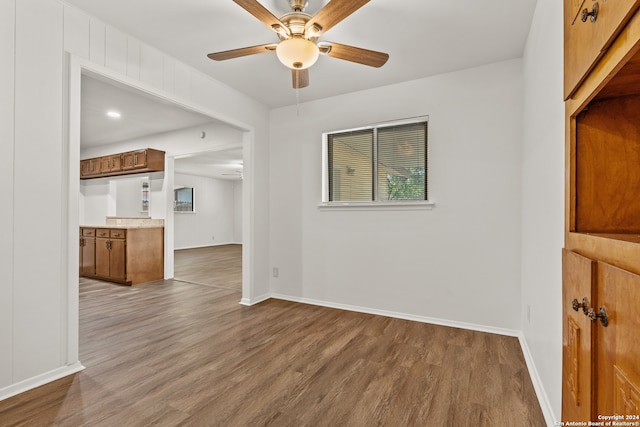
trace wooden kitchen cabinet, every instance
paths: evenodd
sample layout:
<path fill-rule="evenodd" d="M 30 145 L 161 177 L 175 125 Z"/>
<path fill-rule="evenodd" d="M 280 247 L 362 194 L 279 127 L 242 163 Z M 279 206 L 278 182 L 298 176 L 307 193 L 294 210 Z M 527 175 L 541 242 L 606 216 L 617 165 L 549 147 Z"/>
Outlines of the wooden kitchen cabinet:
<path fill-rule="evenodd" d="M 596 261 L 565 249 L 563 253 L 563 382 L 562 421 L 598 421 L 598 415 L 613 414 L 630 417 L 626 420 L 640 421 L 640 316 L 636 307 L 640 299 L 640 275 L 636 274 L 601 261 Z"/>
<path fill-rule="evenodd" d="M 96 240 L 96 275 L 112 280 L 119 281 L 124 281 L 126 278 L 126 260 L 125 245 L 126 241 L 124 237 L 125 231 L 123 230 L 120 231 L 122 237 L 116 238 L 112 238 L 113 230 L 107 229 L 98 229 Z"/>
<path fill-rule="evenodd" d="M 156 170 L 160 168 L 164 170 L 164 152 L 159 151 L 157 150 L 147 149 L 145 150 L 139 150 L 123 153 L 123 164 L 122 166 L 123 170 L 150 169 Z"/>
<path fill-rule="evenodd" d="M 102 228 L 98 226 L 95 230 L 95 248 L 93 261 L 95 266 L 93 272 L 85 269 L 81 270 L 81 276 L 88 277 L 130 285 L 134 285 L 164 279 L 164 227 Z M 85 260 L 86 264 L 91 261 Z"/>
<path fill-rule="evenodd" d="M 80 179 L 86 179 L 123 175 L 138 173 L 164 171 L 165 155 L 164 151 L 149 148 L 138 150 L 95 158 L 80 160 Z"/>
<path fill-rule="evenodd" d="M 562 422 L 598 422 L 598 415 L 618 415 L 631 417 L 622 421 L 640 422 L 640 402 L 640 265 L 640 14 L 638 1 L 624 0 L 600 1 L 597 22 L 577 22 L 579 10 L 590 10 L 596 2 L 589 0 L 565 0 L 565 163 L 565 248 L 563 252 L 563 347 Z M 585 24 L 590 32 L 581 35 L 576 26 Z"/>
<path fill-rule="evenodd" d="M 100 174 L 109 174 L 122 171 L 122 154 L 115 154 L 117 155 L 106 156 L 101 158 L 101 163 Z"/>
<path fill-rule="evenodd" d="M 594 389 L 592 385 L 593 379 L 591 362 L 593 358 L 593 324 L 585 314 L 594 300 L 593 296 L 596 264 L 593 260 L 582 256 L 574 252 L 563 250 L 563 317 L 564 321 L 562 326 L 563 340 L 563 370 L 562 387 L 565 394 L 562 404 L 562 412 L 563 420 L 595 420 L 593 410 L 592 400 Z"/>
<path fill-rule="evenodd" d="M 80 244 L 79 261 L 80 275 L 95 275 L 95 229 L 91 228 L 80 228 Z"/>
<path fill-rule="evenodd" d="M 129 152 L 123 154 L 123 170 L 129 170 L 144 167 L 147 165 L 146 152 L 145 150 L 139 150 L 135 151 Z"/>
<path fill-rule="evenodd" d="M 573 92 L 611 44 L 620 31 L 640 5 L 640 0 L 565 0 L 564 26 L 565 32 L 565 99 L 569 98 Z"/>
<path fill-rule="evenodd" d="M 101 159 L 97 158 L 89 159 L 81 160 L 80 165 L 80 178 L 83 179 L 100 176 L 101 172 Z"/>

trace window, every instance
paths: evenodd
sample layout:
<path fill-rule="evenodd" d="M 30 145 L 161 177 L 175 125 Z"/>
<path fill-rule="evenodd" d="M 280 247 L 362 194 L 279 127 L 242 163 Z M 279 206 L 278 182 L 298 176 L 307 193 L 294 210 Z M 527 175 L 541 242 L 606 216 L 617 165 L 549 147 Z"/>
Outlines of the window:
<path fill-rule="evenodd" d="M 190 187 L 179 187 L 174 189 L 174 212 L 194 212 L 194 189 Z"/>
<path fill-rule="evenodd" d="M 324 173 L 325 177 L 323 202 L 328 205 L 361 204 L 365 203 L 388 204 L 426 202 L 428 198 L 427 126 L 428 122 L 425 116 L 416 119 L 387 123 L 370 127 L 324 134 L 325 158 Z"/>

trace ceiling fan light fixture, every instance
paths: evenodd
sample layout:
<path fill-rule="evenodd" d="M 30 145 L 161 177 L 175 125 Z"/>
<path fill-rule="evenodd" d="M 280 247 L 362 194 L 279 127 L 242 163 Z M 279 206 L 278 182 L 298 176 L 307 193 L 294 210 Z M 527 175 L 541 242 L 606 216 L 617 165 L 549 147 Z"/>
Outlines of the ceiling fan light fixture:
<path fill-rule="evenodd" d="M 299 37 L 294 37 L 289 39 L 281 41 L 276 48 L 276 53 L 279 60 L 287 67 L 293 69 L 305 69 L 310 67 L 317 61 L 319 54 L 319 49 L 316 44 L 306 39 Z"/>

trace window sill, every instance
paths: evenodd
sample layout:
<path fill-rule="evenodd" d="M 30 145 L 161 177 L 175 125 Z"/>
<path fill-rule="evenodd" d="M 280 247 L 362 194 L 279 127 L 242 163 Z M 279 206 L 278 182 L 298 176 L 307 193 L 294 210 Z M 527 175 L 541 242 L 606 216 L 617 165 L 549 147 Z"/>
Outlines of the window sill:
<path fill-rule="evenodd" d="M 403 202 L 325 202 L 318 205 L 318 209 L 323 211 L 338 210 L 400 210 L 404 211 L 411 210 L 432 210 L 435 206 L 435 202 L 428 201 L 412 202 Z"/>

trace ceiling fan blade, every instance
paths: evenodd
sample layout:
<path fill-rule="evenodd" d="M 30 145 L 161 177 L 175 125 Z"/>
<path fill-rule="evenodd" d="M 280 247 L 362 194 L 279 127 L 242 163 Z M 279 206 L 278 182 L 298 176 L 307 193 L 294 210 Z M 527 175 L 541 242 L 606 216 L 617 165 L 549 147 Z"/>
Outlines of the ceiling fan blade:
<path fill-rule="evenodd" d="M 292 78 L 293 88 L 296 89 L 303 88 L 309 86 L 309 69 L 296 70 L 298 69 L 292 69 Z"/>
<path fill-rule="evenodd" d="M 248 47 L 237 49 L 230 50 L 221 52 L 211 53 L 207 55 L 211 60 L 221 61 L 234 58 L 256 54 L 274 52 L 278 44 L 265 44 L 261 45 Z"/>
<path fill-rule="evenodd" d="M 358 63 L 374 67 L 381 67 L 387 62 L 389 55 L 385 53 L 336 43 L 330 42 L 322 42 L 318 44 L 321 52 L 326 54 L 331 57 Z"/>
<path fill-rule="evenodd" d="M 327 4 L 310 20 L 305 24 L 305 29 L 308 29 L 316 25 L 320 27 L 320 31 L 325 32 L 347 17 L 370 1 L 371 0 L 332 0 Z"/>
<path fill-rule="evenodd" d="M 291 35 L 288 27 L 256 0 L 232 0 L 237 4 L 243 8 L 267 26 L 277 32 L 283 32 L 289 35 Z"/>

